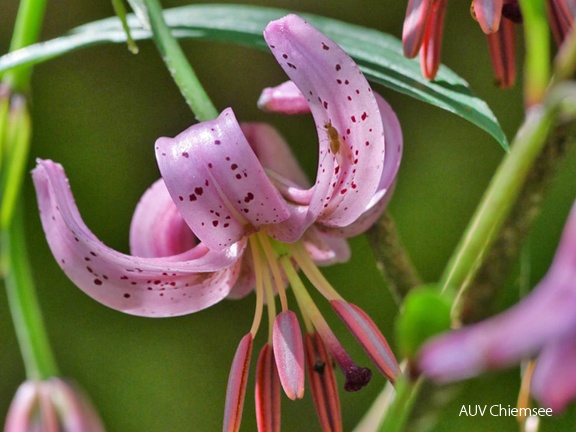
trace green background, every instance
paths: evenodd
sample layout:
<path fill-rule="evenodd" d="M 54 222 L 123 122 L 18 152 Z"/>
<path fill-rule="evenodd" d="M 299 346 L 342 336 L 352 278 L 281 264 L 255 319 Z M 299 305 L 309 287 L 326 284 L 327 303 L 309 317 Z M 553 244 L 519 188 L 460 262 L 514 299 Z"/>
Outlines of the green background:
<path fill-rule="evenodd" d="M 69 282 L 53 259 L 43 236 L 29 177 L 25 185 L 29 247 L 39 294 L 50 337 L 63 375 L 77 380 L 89 392 L 109 431 L 220 431 L 228 371 L 237 345 L 252 323 L 254 296 L 238 301 L 227 301 L 194 315 L 168 319 L 149 319 L 125 315 L 96 303 Z M 129 223 L 138 198 L 158 176 L 152 145 L 158 136 L 174 136 L 194 120 L 151 42 L 141 42 L 139 55 L 131 55 L 123 44 L 85 49 L 35 67 L 31 105 L 34 130 L 30 166 L 36 157 L 53 159 L 65 165 L 79 208 L 88 226 L 109 246 L 127 253 Z M 406 246 L 425 281 L 434 281 L 438 278 L 504 151 L 485 133 L 456 116 L 379 87 L 396 111 L 404 129 L 404 158 L 391 208 Z M 306 117 L 288 118 L 263 114 L 254 106 L 261 89 L 286 79 L 269 54 L 227 44 L 187 41 L 181 43 L 219 110 L 232 105 L 239 119 L 268 121 L 277 126 L 293 145 L 294 150 L 313 179 L 316 164 L 315 135 L 312 120 Z M 467 2 L 451 2 L 446 20 L 443 61 L 468 81 L 475 93 L 489 103 L 510 139 L 522 119 L 521 76 L 515 90 L 495 89 L 485 37 L 470 16 Z M 462 404 L 515 405 L 519 376 L 517 369 L 491 374 L 446 391 L 450 404 L 442 410 L 437 431 L 517 430 L 516 419 L 509 417 L 458 417 Z M 353 256 L 349 263 L 328 268 L 323 272 L 344 297 L 366 309 L 394 345 L 392 324 L 398 311 L 375 267 L 365 238 L 352 240 Z M 528 242 L 525 264 L 533 284 L 539 280 L 549 264 L 566 216 L 576 195 L 576 153 L 571 151 L 544 204 L 543 211 Z M 319 1 L 274 1 L 250 2 L 333 17 L 400 36 L 406 4 L 403 0 Z M 8 405 L 24 374 L 4 291 L 0 289 L 0 419 L 4 418 Z M 60 0 L 49 2 L 42 39 L 54 38 L 75 26 L 112 15 L 110 2 Z M 386 382 L 376 375 L 371 384 L 360 393 L 340 393 L 345 431 L 351 431 Z M 319 431 L 309 393 L 302 401 L 292 402 L 283 397 L 282 418 L 283 431 Z M 0 5 L 0 53 L 6 52 L 18 2 L 11 0 Z M 370 363 L 341 324 L 319 299 L 337 335 L 361 365 Z M 255 430 L 252 368 L 242 426 L 243 431 Z M 574 430 L 574 414 L 570 411 L 551 420 L 543 430 Z M 512 283 L 501 304 L 513 301 L 518 295 L 518 284 Z M 263 325 L 255 344 L 254 362 L 268 330 Z M 186 4 L 181 1 L 163 1 L 164 8 Z"/>

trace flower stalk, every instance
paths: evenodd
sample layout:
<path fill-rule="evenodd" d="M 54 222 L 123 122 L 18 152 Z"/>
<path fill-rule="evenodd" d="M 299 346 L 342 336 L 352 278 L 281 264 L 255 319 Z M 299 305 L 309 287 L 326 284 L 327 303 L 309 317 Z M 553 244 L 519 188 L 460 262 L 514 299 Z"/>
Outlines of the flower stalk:
<path fill-rule="evenodd" d="M 35 293 L 31 267 L 29 262 L 24 233 L 24 221 L 20 210 L 7 229 L 2 230 L 2 250 L 6 265 L 5 284 L 10 308 L 28 379 L 41 380 L 57 375 L 58 371 L 43 322 L 40 307 Z"/>
<path fill-rule="evenodd" d="M 526 179 L 552 130 L 558 113 L 558 103 L 554 101 L 533 107 L 528 111 L 524 123 L 518 132 L 514 140 L 510 151 L 503 160 L 494 176 L 466 230 L 450 260 L 444 272 L 440 283 L 443 291 L 450 289 L 456 289 L 461 296 L 466 289 L 468 284 L 474 276 L 487 250 L 493 243 L 497 237 L 504 222 L 521 191 Z"/>
<path fill-rule="evenodd" d="M 31 137 L 31 123 L 25 99 L 21 93 L 27 90 L 30 82 L 31 66 L 24 66 L 8 71 L 2 75 L 0 110 L 0 156 L 1 198 L 0 225 L 2 272 L 5 282 L 9 304 L 28 379 L 45 379 L 56 375 L 58 371 L 41 315 L 40 307 L 36 296 L 30 263 L 28 257 L 24 229 L 24 217 L 20 192 L 28 156 Z M 17 18 L 10 47 L 11 52 L 36 42 L 39 34 L 45 10 L 45 0 L 25 0 L 20 2 Z"/>

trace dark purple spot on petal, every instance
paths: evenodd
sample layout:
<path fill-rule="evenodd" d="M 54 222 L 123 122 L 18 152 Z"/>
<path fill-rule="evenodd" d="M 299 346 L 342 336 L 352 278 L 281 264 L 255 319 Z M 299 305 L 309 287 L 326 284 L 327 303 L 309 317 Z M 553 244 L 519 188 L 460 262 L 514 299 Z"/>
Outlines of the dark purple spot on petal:
<path fill-rule="evenodd" d="M 201 187 L 196 187 L 194 190 L 197 195 L 200 196 L 203 194 L 203 188 Z"/>
<path fill-rule="evenodd" d="M 132 296 L 128 293 L 125 293 L 124 296 L 124 298 L 129 298 Z"/>
<path fill-rule="evenodd" d="M 188 152 L 183 152 L 182 155 L 184 158 L 189 158 L 189 156 Z"/>
<path fill-rule="evenodd" d="M 102 281 L 99 279 L 94 279 L 94 284 L 98 285 L 102 285 Z"/>
<path fill-rule="evenodd" d="M 213 226 L 216 227 L 218 226 L 219 222 L 217 220 L 213 220 L 212 223 Z"/>
<path fill-rule="evenodd" d="M 231 165 L 231 170 L 236 170 L 238 167 L 238 165 L 234 163 L 234 164 Z"/>
<path fill-rule="evenodd" d="M 192 202 L 197 200 L 197 198 L 195 194 L 190 194 L 189 197 L 189 201 Z"/>

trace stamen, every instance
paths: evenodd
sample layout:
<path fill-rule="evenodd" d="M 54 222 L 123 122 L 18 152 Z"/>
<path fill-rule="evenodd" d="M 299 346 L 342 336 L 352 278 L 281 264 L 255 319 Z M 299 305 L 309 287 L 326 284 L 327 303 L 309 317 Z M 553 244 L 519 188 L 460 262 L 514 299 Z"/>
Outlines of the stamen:
<path fill-rule="evenodd" d="M 308 315 L 314 326 L 328 347 L 332 355 L 344 374 L 346 379 L 345 384 L 345 390 L 350 391 L 355 391 L 359 390 L 368 384 L 371 378 L 372 372 L 367 368 L 360 367 L 355 364 L 336 337 L 330 328 L 304 286 L 301 280 L 298 276 L 291 262 L 289 257 L 285 256 L 280 259 L 281 264 L 294 292 L 295 296 L 299 298 L 298 302 L 301 306 L 302 313 Z"/>
<path fill-rule="evenodd" d="M 291 309 L 280 313 L 276 318 L 273 329 L 273 349 L 280 381 L 286 395 L 293 400 L 302 398 L 304 394 L 305 373 L 304 372 L 304 350 L 302 336 L 298 320 L 295 313 Z"/>
<path fill-rule="evenodd" d="M 233 360 L 228 381 L 226 396 L 225 411 L 224 415 L 223 432 L 236 432 L 239 430 L 242 416 L 245 394 L 253 343 L 253 338 L 251 333 L 247 333 L 242 339 L 238 347 Z"/>
<path fill-rule="evenodd" d="M 284 311 L 288 310 L 288 304 L 284 285 L 284 281 L 281 274 L 276 257 L 268 236 L 260 232 L 256 234 L 259 240 L 271 270 L 276 286 L 280 300 L 283 312 Z"/>
<path fill-rule="evenodd" d="M 255 293 L 256 291 L 256 305 L 254 318 L 252 326 L 250 330 L 252 337 L 255 337 L 261 321 L 263 310 L 264 284 L 263 271 L 265 267 L 262 262 L 260 249 L 256 240 L 251 235 L 249 238 L 249 243 L 253 259 L 256 282 Z"/>
<path fill-rule="evenodd" d="M 341 410 L 332 361 L 321 338 L 318 333 L 314 332 L 305 335 L 304 341 L 308 376 L 318 418 L 323 431 L 328 432 L 342 432 L 342 427 Z"/>
<path fill-rule="evenodd" d="M 291 253 L 296 262 L 306 276 L 318 291 L 328 300 L 335 300 L 342 299 L 342 297 L 331 285 L 312 260 L 301 242 L 297 242 L 288 246 Z"/>
<path fill-rule="evenodd" d="M 272 344 L 273 333 L 272 331 L 274 323 L 276 316 L 276 309 L 275 296 L 272 285 L 272 281 L 269 266 L 264 266 L 262 270 L 263 274 L 265 294 L 266 296 L 268 311 L 268 329 L 269 327 L 268 343 Z"/>
<path fill-rule="evenodd" d="M 257 362 L 256 383 L 255 395 L 257 424 L 259 432 L 280 432 L 281 418 L 281 412 L 280 383 L 272 348 L 271 344 L 266 344 L 262 349 Z"/>
<path fill-rule="evenodd" d="M 390 348 L 386 340 L 370 317 L 361 309 L 357 306 L 344 300 L 337 300 L 330 302 L 335 311 L 361 345 L 363 349 L 383 375 L 393 382 L 400 373 L 400 369 L 395 357 Z"/>

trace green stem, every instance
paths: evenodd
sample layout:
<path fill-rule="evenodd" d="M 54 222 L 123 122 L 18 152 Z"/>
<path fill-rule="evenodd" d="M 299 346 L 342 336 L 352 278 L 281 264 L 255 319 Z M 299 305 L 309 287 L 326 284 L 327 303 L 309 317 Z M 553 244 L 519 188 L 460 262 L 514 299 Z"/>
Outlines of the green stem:
<path fill-rule="evenodd" d="M 576 145 L 576 120 L 571 120 L 566 123 L 560 124 L 550 136 L 544 148 L 535 163 L 527 178 L 521 193 L 504 225 L 498 238 L 495 242 L 464 297 L 459 315 L 462 323 L 469 324 L 486 318 L 492 314 L 495 301 L 503 288 L 518 257 L 527 234 L 534 221 L 540 212 L 541 205 L 549 185 L 555 176 L 569 149 Z"/>
<path fill-rule="evenodd" d="M 550 38 L 549 28 L 545 6 L 543 0 L 520 0 L 520 3 L 524 25 L 524 36 L 526 47 L 525 72 L 524 99 L 527 106 L 531 106 L 542 101 L 550 81 L 550 66 L 549 62 L 550 54 L 549 50 Z"/>
<path fill-rule="evenodd" d="M 377 267 L 384 279 L 388 281 L 392 294 L 399 307 L 403 300 L 410 290 L 415 287 L 421 285 L 421 280 L 406 250 L 403 245 L 395 223 L 388 211 L 385 211 L 376 223 L 370 228 L 366 234 L 374 255 Z"/>
<path fill-rule="evenodd" d="M 31 122 L 27 107 L 25 98 L 19 94 L 12 97 L 10 109 L 2 123 L 7 123 L 6 128 L 0 131 L 4 133 L 3 145 L 6 152 L 6 159 L 5 163 L 0 174 L 0 184 L 2 193 L 0 196 L 1 207 L 0 214 L 0 229 L 6 229 L 12 220 L 15 207 L 19 197 L 28 158 L 31 138 Z"/>
<path fill-rule="evenodd" d="M 450 287 L 459 290 L 461 295 L 467 284 L 474 276 L 486 252 L 500 232 L 502 226 L 514 204 L 535 161 L 540 153 L 553 126 L 557 111 L 558 102 L 535 106 L 528 111 L 524 124 L 518 132 L 513 142 L 511 151 L 506 156 L 500 165 L 470 223 L 446 268 L 440 283 L 444 291 Z"/>
<path fill-rule="evenodd" d="M 156 0 L 145 0 L 154 38 L 158 48 L 172 76 L 198 121 L 205 121 L 214 119 L 218 116 L 218 112 L 211 101 L 201 84 L 197 76 L 187 60 L 182 50 L 164 20 L 160 3 Z"/>
<path fill-rule="evenodd" d="M 19 7 L 12 39 L 10 46 L 10 51 L 14 51 L 36 42 L 39 35 L 44 15 L 46 0 L 22 0 Z M 32 70 L 32 66 L 22 66 L 12 69 L 4 74 L 3 81 L 14 91 L 24 91 L 29 84 L 30 76 Z"/>
<path fill-rule="evenodd" d="M 411 412 L 416 398 L 418 396 L 419 390 L 422 384 L 423 380 L 419 379 L 415 382 L 411 382 L 406 376 L 402 376 L 395 384 L 396 395 L 385 416 L 383 421 L 380 425 L 378 429 L 379 432 L 401 432 L 404 428 Z"/>
<path fill-rule="evenodd" d="M 20 205 L 9 227 L 2 232 L 2 250 L 6 265 L 5 284 L 10 308 L 28 379 L 45 379 L 58 374 L 56 363 L 49 344 L 47 333 L 44 326 L 32 278 L 32 271 L 28 257 L 24 232 L 24 224 L 23 213 Z"/>

